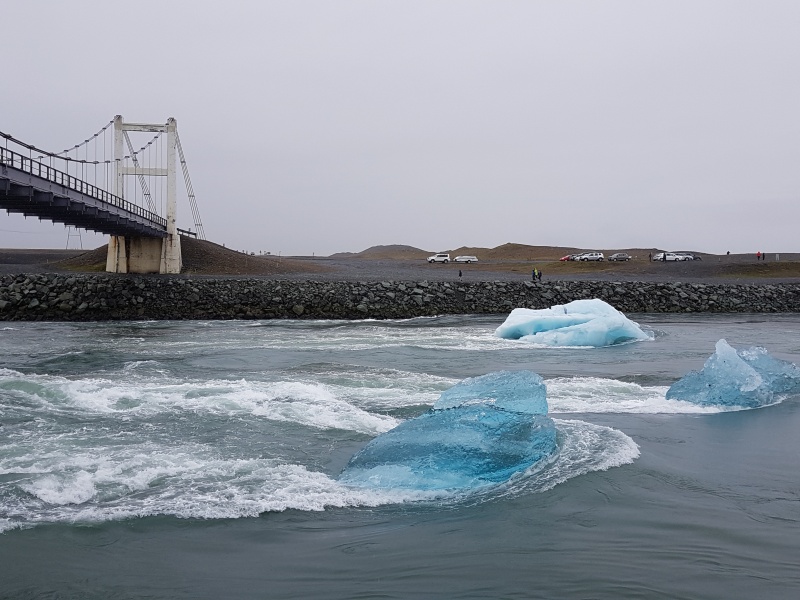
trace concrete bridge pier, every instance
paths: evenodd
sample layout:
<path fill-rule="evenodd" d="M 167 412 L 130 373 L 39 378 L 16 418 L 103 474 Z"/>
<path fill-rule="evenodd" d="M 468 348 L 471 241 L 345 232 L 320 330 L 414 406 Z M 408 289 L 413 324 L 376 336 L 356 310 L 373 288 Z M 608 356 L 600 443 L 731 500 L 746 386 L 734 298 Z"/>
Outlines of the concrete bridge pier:
<path fill-rule="evenodd" d="M 176 235 L 162 238 L 111 236 L 109 240 L 106 267 L 106 272 L 125 273 L 159 273 L 163 274 L 180 273 L 182 263 L 180 237 Z"/>

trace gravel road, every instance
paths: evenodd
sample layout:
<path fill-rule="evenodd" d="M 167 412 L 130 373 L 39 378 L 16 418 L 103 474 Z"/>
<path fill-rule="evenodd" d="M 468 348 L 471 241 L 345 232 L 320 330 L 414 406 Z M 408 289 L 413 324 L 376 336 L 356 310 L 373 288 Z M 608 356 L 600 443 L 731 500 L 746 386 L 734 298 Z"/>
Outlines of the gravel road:
<path fill-rule="evenodd" d="M 773 276 L 756 272 L 754 267 L 768 266 L 762 261 L 756 265 L 755 257 L 748 255 L 715 256 L 699 261 L 657 263 L 642 259 L 624 263 L 589 263 L 556 265 L 551 261 L 507 261 L 501 262 L 483 261 L 477 264 L 430 264 L 422 260 L 307 257 L 293 257 L 285 259 L 297 269 L 292 272 L 265 275 L 253 274 L 232 275 L 224 273 L 192 276 L 218 278 L 264 278 L 282 280 L 313 281 L 459 281 L 459 270 L 464 281 L 518 281 L 530 279 L 532 267 L 544 270 L 543 282 L 562 280 L 639 281 L 658 282 L 754 283 L 763 284 L 797 282 L 798 278 L 793 276 Z M 57 263 L 82 253 L 75 250 L 46 250 L 0 249 L 0 274 L 69 272 Z M 781 254 L 780 264 L 800 261 L 800 254 Z M 243 260 L 258 261 L 261 257 L 248 257 L 241 255 Z M 774 256 L 770 256 L 770 263 L 774 263 Z"/>

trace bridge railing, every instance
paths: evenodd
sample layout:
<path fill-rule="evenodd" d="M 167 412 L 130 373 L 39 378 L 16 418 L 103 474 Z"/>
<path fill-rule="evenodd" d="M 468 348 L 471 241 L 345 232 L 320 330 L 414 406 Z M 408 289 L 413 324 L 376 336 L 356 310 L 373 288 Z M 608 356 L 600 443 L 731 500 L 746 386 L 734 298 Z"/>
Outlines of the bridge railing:
<path fill-rule="evenodd" d="M 41 162 L 12 151 L 7 148 L 0 147 L 0 165 L 6 165 L 21 171 L 107 203 L 156 223 L 166 228 L 167 223 L 166 219 L 131 202 L 125 200 L 105 190 L 66 173 L 53 168 Z"/>

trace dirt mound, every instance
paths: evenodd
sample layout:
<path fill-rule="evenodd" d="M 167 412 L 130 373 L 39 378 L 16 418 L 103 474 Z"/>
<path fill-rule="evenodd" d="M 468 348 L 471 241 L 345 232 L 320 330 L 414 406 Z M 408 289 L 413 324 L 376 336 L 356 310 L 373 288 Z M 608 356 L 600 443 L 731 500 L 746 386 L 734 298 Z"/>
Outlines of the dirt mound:
<path fill-rule="evenodd" d="M 412 246 L 395 244 L 393 245 L 380 245 L 371 247 L 357 253 L 339 253 L 331 255 L 329 258 L 356 258 L 379 259 L 387 259 L 410 260 L 424 258 L 433 253 Z"/>
<path fill-rule="evenodd" d="M 66 270 L 79 271 L 104 271 L 106 266 L 107 250 L 108 246 L 104 245 L 93 250 L 85 252 L 76 256 L 59 262 L 54 265 L 58 268 Z"/>
<path fill-rule="evenodd" d="M 301 272 L 322 272 L 326 269 L 319 265 L 303 261 L 264 255 L 249 255 L 229 249 L 209 241 L 186 237 L 181 237 L 181 248 L 183 263 L 182 273 L 202 275 L 271 275 Z M 58 268 L 75 271 L 104 271 L 106 266 L 107 244 L 96 249 L 57 263 Z"/>
<path fill-rule="evenodd" d="M 182 248 L 183 268 L 182 272 L 203 275 L 273 275 L 286 273 L 307 272 L 324 272 L 325 268 L 313 263 L 295 259 L 289 259 L 267 255 L 249 255 L 229 249 L 209 241 L 183 237 L 181 241 Z"/>

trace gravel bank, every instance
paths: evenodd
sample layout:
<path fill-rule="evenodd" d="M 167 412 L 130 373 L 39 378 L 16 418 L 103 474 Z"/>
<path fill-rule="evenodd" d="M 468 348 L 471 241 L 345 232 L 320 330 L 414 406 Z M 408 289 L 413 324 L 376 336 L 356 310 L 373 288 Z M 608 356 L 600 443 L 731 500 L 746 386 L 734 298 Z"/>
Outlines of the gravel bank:
<path fill-rule="evenodd" d="M 0 276 L 0 320 L 47 320 L 70 321 L 191 319 L 322 319 L 405 318 L 429 315 L 456 314 L 504 314 L 516 307 L 541 308 L 585 298 L 600 298 L 626 313 L 691 312 L 800 312 L 800 284 L 747 285 L 589 281 L 565 281 L 538 283 L 527 281 L 360 281 L 285 281 L 249 278 L 225 279 L 158 276 L 134 276 L 31 274 Z"/>

